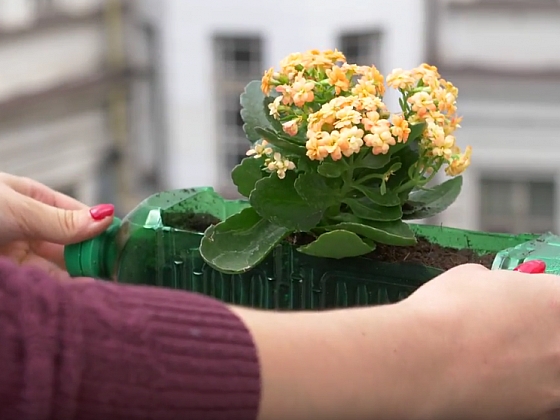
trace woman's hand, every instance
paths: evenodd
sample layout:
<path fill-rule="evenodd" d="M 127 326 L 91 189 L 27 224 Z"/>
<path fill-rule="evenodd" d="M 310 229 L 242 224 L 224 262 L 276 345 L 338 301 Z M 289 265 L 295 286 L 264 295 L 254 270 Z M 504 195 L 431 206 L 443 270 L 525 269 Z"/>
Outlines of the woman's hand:
<path fill-rule="evenodd" d="M 436 419 L 560 419 L 560 367 L 560 277 L 553 275 L 520 273 L 508 271 L 490 271 L 479 265 L 464 265 L 451 270 L 423 286 L 401 305 L 427 326 L 424 339 L 438 363 L 424 373 L 431 383 L 439 385 L 426 398 L 426 418 Z M 425 361 L 431 356 L 424 354 Z"/>
<path fill-rule="evenodd" d="M 42 184 L 30 179 L 0 173 L 0 256 L 6 256 L 20 263 L 39 266 L 58 278 L 66 278 L 63 251 L 64 245 L 81 241 L 98 235 L 110 225 L 114 209 L 112 205 L 102 205 L 91 208 L 76 200 L 55 191 Z"/>
<path fill-rule="evenodd" d="M 516 420 L 559 419 L 560 395 L 560 278 L 552 275 L 488 270 L 478 265 L 464 265 L 451 270 L 430 281 L 407 299 L 397 304 L 375 307 L 312 313 L 275 313 L 233 308 L 252 331 L 260 357 L 263 383 L 260 420 L 298 419 L 395 420 Z"/>

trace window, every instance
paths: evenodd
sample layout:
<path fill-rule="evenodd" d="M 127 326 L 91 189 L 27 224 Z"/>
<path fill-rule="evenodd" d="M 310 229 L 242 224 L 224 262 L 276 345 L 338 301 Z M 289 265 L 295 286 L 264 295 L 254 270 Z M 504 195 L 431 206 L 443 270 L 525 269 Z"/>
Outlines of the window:
<path fill-rule="evenodd" d="M 379 68 L 380 68 L 381 50 L 382 39 L 381 32 L 376 31 L 372 32 L 361 32 L 345 33 L 340 36 L 340 49 L 345 55 L 348 62 L 354 64 L 371 66 L 372 64 Z"/>
<path fill-rule="evenodd" d="M 225 156 L 221 156 L 224 163 L 224 173 L 228 173 L 244 158 L 249 145 L 242 128 L 243 124 L 240 114 L 241 107 L 239 101 L 240 96 L 249 81 L 262 78 L 263 66 L 263 43 L 261 38 L 257 36 L 216 36 L 214 40 L 215 52 L 215 83 L 217 96 L 218 128 L 218 142 L 226 147 L 218 149 L 225 152 Z"/>
<path fill-rule="evenodd" d="M 482 177 L 480 187 L 480 224 L 481 229 L 489 231 L 517 233 L 523 232 L 542 233 L 553 230 L 555 223 L 555 181 L 542 179 L 528 180 L 517 180 L 495 177 Z"/>

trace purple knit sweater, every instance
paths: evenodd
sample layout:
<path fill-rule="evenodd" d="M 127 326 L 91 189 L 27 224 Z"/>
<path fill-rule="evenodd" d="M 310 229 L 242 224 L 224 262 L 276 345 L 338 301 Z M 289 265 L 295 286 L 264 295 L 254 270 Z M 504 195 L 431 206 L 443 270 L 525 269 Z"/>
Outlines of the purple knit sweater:
<path fill-rule="evenodd" d="M 260 395 L 260 374 L 256 350 L 249 332 L 238 318 L 221 302 L 195 294 L 157 288 L 119 285 L 103 281 L 81 282 L 57 282 L 38 269 L 21 268 L 6 260 L 0 260 L 0 420 L 122 420 L 228 419 L 256 419 Z"/>

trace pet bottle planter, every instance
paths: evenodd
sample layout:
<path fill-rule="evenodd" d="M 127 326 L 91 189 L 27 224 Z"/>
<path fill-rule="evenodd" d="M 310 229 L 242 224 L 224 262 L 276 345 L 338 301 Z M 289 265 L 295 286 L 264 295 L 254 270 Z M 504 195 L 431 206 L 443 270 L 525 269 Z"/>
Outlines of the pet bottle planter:
<path fill-rule="evenodd" d="M 169 227 L 169 220 L 179 218 L 186 220 L 197 214 L 205 214 L 222 220 L 248 206 L 247 201 L 222 199 L 211 187 L 161 192 L 146 199 L 121 221 L 116 219 L 108 230 L 96 238 L 66 247 L 65 256 L 68 270 L 72 276 L 88 276 L 125 283 L 142 284 L 194 291 L 231 303 L 265 309 L 312 310 L 389 303 L 403 299 L 424 283 L 440 274 L 441 270 L 413 263 L 388 263 L 361 257 L 337 260 L 309 256 L 299 252 L 287 242 L 278 245 L 268 257 L 254 269 L 242 274 L 224 274 L 209 267 L 201 257 L 198 249 L 203 233 Z M 437 226 L 411 225 L 416 234 L 434 244 L 459 250 L 469 249 L 481 254 L 499 254 L 502 268 L 506 253 L 500 251 L 517 247 L 536 239 L 536 235 L 514 235 L 478 232 Z M 510 263 L 506 268 L 513 268 L 514 263 Z"/>

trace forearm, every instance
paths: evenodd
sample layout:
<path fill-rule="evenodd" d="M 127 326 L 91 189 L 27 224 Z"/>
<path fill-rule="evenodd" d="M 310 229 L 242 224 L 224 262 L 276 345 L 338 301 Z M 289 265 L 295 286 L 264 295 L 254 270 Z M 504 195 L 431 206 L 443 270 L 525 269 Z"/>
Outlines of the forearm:
<path fill-rule="evenodd" d="M 260 392 L 260 378 L 257 356 L 250 334 L 238 318 L 221 302 L 199 295 L 165 289 L 116 285 L 108 282 L 57 282 L 38 270 L 17 268 L 12 264 L 0 260 L 0 419 L 60 418 L 101 419 L 173 419 L 181 418 L 242 420 L 256 418 Z"/>
<path fill-rule="evenodd" d="M 270 313 L 234 308 L 252 332 L 259 354 L 262 376 L 262 396 L 259 420 L 303 419 L 369 419 L 411 419 L 424 417 L 429 407 L 429 396 L 437 370 L 441 372 L 442 366 L 430 365 L 422 362 L 431 358 L 424 357 L 437 342 L 438 337 L 429 338 L 430 330 L 425 328 L 424 322 L 410 313 L 406 305 L 390 305 L 380 307 L 316 313 L 305 312 L 295 313 Z M 438 363 L 436 353 L 430 360 Z"/>

